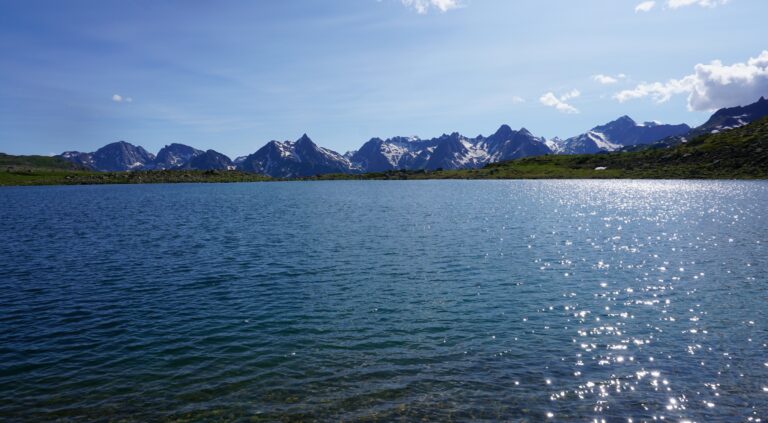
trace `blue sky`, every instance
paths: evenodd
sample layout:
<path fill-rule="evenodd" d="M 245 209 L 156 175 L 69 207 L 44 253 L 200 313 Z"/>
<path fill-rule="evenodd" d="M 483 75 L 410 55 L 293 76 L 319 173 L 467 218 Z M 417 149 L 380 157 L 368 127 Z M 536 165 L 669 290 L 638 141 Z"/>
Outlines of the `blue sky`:
<path fill-rule="evenodd" d="M 112 1 L 80 1 L 0 0 L 0 151 L 15 154 L 57 154 L 65 150 L 92 151 L 112 141 L 125 140 L 154 151 L 174 141 L 202 148 L 213 148 L 233 157 L 252 153 L 270 140 L 298 139 L 305 131 L 319 144 L 342 152 L 356 148 L 372 137 L 411 135 L 430 137 L 455 130 L 469 136 L 491 133 L 504 123 L 547 137 L 568 137 L 626 114 L 640 121 L 699 124 L 708 117 L 710 109 L 768 95 L 768 80 L 761 54 L 768 49 L 768 3 L 764 0 L 589 0 L 456 0 Z M 734 85 L 728 78 L 744 78 Z"/>

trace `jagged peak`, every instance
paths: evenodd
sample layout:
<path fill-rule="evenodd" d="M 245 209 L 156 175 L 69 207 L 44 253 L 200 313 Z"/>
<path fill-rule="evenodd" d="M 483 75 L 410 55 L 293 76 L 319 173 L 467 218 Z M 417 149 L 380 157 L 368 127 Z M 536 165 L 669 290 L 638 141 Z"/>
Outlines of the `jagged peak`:
<path fill-rule="evenodd" d="M 602 132 L 608 130 L 615 130 L 619 128 L 622 128 L 639 126 L 634 119 L 626 115 L 624 115 L 616 119 L 605 124 L 597 126 L 590 130 L 593 131 Z"/>
<path fill-rule="evenodd" d="M 524 135 L 533 136 L 533 135 L 527 128 L 523 127 L 517 132 L 520 134 Z"/>
<path fill-rule="evenodd" d="M 310 138 L 305 132 L 296 142 L 296 144 L 303 143 L 309 143 L 314 144 L 312 140 Z"/>

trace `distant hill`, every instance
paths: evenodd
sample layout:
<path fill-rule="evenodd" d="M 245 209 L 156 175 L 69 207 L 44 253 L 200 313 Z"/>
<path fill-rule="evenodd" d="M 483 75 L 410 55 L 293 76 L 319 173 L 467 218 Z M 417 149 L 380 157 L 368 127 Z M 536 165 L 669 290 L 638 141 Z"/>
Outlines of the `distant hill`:
<path fill-rule="evenodd" d="M 637 146 L 633 146 L 623 149 L 625 151 L 637 151 L 645 149 L 667 149 L 681 144 L 700 135 L 723 132 L 744 126 L 768 116 L 768 99 L 761 97 L 757 102 L 744 106 L 739 106 L 719 109 L 703 124 L 690 130 L 689 132 L 675 136 L 670 136 L 648 145 Z"/>
<path fill-rule="evenodd" d="M 768 115 L 768 99 L 761 97 L 758 101 L 749 105 L 721 109 L 714 113 L 707 122 L 693 130 L 691 135 L 695 136 L 707 133 L 714 133 L 721 132 L 743 126 L 760 119 Z"/>
<path fill-rule="evenodd" d="M 10 155 L 4 153 L 0 153 L 0 169 L 8 171 L 9 170 L 37 169 L 40 170 L 83 170 L 84 167 L 72 162 L 57 156 L 49 156 L 27 155 L 22 156 Z"/>

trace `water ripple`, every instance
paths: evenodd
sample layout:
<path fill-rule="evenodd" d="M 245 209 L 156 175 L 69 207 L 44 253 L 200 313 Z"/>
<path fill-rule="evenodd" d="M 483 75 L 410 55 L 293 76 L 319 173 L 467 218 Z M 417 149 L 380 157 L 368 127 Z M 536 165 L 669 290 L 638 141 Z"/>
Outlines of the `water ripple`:
<path fill-rule="evenodd" d="M 768 416 L 768 292 L 767 217 L 768 184 L 762 182 L 686 181 L 409 181 L 203 185 L 0 188 L 0 227 L 4 227 L 0 256 L 0 419 L 13 421 L 80 420 L 306 421 L 371 420 L 675 421 L 764 421 Z"/>

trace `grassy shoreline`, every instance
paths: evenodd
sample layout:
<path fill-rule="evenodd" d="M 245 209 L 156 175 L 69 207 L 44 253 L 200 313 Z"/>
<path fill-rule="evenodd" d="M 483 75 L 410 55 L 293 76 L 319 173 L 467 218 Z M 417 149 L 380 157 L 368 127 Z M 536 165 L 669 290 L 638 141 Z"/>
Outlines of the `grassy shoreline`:
<path fill-rule="evenodd" d="M 107 172 L 55 170 L 35 168 L 17 169 L 0 172 L 0 186 L 32 186 L 55 185 L 97 185 L 120 184 L 147 184 L 170 183 L 229 183 L 270 181 L 275 179 L 262 175 L 236 171 L 208 171 L 186 170 L 140 171 L 116 172 Z"/>
<path fill-rule="evenodd" d="M 393 171 L 353 175 L 347 174 L 328 174 L 305 178 L 279 179 L 257 174 L 232 171 L 181 171 L 175 170 L 155 171 L 117 172 L 55 171 L 43 169 L 32 169 L 0 172 L 0 186 L 102 185 L 119 184 L 220 183 L 268 182 L 291 181 L 351 181 L 416 180 L 499 180 L 552 179 L 677 179 L 706 180 L 767 180 L 768 176 L 764 173 L 757 174 L 735 170 L 722 171 L 694 166 L 664 167 L 645 169 L 612 169 L 598 170 L 580 167 L 574 168 L 554 166 L 544 161 L 535 163 L 517 162 L 498 167 L 490 166 L 480 169 L 440 171 Z"/>

